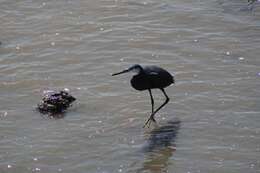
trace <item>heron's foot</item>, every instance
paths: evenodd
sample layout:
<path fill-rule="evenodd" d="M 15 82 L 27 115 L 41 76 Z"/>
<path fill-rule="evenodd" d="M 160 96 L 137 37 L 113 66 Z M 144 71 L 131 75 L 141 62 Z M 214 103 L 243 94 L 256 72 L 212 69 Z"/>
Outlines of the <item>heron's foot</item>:
<path fill-rule="evenodd" d="M 143 127 L 144 129 L 147 125 L 149 129 L 150 126 L 152 121 L 153 122 L 156 123 L 156 120 L 154 118 L 154 114 L 152 114 L 148 120 L 146 122 Z"/>

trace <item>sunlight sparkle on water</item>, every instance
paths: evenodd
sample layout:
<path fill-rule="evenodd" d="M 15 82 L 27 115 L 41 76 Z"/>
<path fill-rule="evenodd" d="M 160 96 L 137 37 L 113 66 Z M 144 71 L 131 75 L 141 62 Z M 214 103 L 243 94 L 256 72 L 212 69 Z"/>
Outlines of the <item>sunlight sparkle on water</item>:
<path fill-rule="evenodd" d="M 34 161 L 38 161 L 38 158 L 33 158 Z"/>
<path fill-rule="evenodd" d="M 71 91 L 67 88 L 62 89 L 67 92 Z"/>
<path fill-rule="evenodd" d="M 1 117 L 6 117 L 8 113 L 5 111 L 4 112 L 0 114 Z"/>
<path fill-rule="evenodd" d="M 242 61 L 246 58 L 242 57 L 237 58 L 241 61 Z"/>
<path fill-rule="evenodd" d="M 40 171 L 42 169 L 39 168 L 35 168 L 35 171 Z"/>
<path fill-rule="evenodd" d="M 16 50 L 20 50 L 20 46 L 18 44 L 16 47 Z"/>

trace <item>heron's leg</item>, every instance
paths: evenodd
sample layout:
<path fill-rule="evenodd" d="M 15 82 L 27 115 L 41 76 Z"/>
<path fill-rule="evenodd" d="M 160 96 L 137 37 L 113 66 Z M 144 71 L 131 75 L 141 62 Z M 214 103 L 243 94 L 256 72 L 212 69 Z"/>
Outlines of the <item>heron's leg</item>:
<path fill-rule="evenodd" d="M 151 97 L 152 111 L 152 115 L 154 112 L 154 100 L 152 94 L 151 89 L 149 89 L 150 97 Z M 153 118 L 149 118 L 148 121 L 149 121 L 148 128 L 150 127 L 151 121 L 151 119 L 154 123 L 155 122 L 157 121 L 152 117 Z"/>
<path fill-rule="evenodd" d="M 152 114 L 154 111 L 154 101 L 153 96 L 151 90 L 152 89 L 148 89 L 150 95 L 152 108 Z"/>
<path fill-rule="evenodd" d="M 166 93 L 164 89 L 162 88 L 161 90 L 166 98 L 165 102 L 151 114 L 150 118 L 147 120 L 143 127 L 145 127 L 149 122 L 148 128 L 150 125 L 151 121 L 156 122 L 154 118 L 154 115 L 163 107 L 168 103 L 170 99 L 169 98 Z"/>
<path fill-rule="evenodd" d="M 154 120 L 154 115 L 163 107 L 168 103 L 170 99 L 169 98 L 166 93 L 164 89 L 162 88 L 161 90 L 166 98 L 165 102 L 151 114 L 150 119 Z"/>
<path fill-rule="evenodd" d="M 148 89 L 150 95 L 150 98 L 151 98 L 152 112 L 151 112 L 151 116 L 154 113 L 154 99 L 153 99 L 152 92 L 151 92 L 151 89 Z M 148 124 L 148 128 L 150 126 L 151 120 L 155 122 L 155 120 L 150 117 L 145 123 L 143 127 L 145 127 Z M 149 123 L 149 124 L 148 123 Z"/>

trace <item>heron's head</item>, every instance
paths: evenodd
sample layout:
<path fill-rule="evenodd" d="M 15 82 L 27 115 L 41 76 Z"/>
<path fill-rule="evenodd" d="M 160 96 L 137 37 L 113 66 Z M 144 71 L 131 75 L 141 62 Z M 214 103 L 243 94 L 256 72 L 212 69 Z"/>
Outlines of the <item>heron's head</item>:
<path fill-rule="evenodd" d="M 113 76 L 125 73 L 130 72 L 134 72 L 132 73 L 138 74 L 143 70 L 142 66 L 138 64 L 136 64 L 132 66 L 127 69 L 117 73 L 112 74 L 112 76 Z"/>

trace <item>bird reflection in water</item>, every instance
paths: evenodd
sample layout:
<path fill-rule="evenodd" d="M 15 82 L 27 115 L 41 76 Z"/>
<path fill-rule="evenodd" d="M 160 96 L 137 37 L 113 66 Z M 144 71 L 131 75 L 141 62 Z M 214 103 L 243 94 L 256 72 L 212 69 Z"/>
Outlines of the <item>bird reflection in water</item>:
<path fill-rule="evenodd" d="M 143 150 L 145 153 L 145 160 L 143 164 L 143 166 L 140 170 L 136 171 L 140 173 L 143 172 L 149 172 L 156 173 L 167 172 L 169 162 L 169 158 L 171 157 L 173 153 L 176 149 L 175 143 L 178 132 L 180 128 L 181 122 L 180 120 L 173 120 L 168 122 L 164 125 L 155 129 L 150 132 L 151 133 L 147 141 L 147 143 L 144 147 Z"/>
<path fill-rule="evenodd" d="M 260 0 L 248 0 L 248 3 L 246 7 L 243 7 L 239 10 L 242 11 L 252 11 L 255 7 L 255 6 L 260 4 Z"/>

